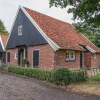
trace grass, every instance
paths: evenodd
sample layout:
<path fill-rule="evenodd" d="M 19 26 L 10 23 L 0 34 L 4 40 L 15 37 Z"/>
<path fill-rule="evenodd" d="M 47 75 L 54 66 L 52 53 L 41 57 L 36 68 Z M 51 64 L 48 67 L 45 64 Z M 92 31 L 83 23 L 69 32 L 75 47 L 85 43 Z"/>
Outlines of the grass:
<path fill-rule="evenodd" d="M 100 74 L 96 74 L 98 75 L 91 76 L 90 79 L 92 80 L 99 81 L 100 83 Z"/>

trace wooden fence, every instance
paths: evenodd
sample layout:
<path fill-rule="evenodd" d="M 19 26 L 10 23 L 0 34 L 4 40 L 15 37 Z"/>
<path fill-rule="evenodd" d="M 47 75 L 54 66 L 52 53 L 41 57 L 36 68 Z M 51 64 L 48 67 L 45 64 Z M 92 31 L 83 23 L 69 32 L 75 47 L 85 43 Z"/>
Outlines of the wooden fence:
<path fill-rule="evenodd" d="M 75 74 L 76 77 L 77 72 L 83 71 L 83 76 L 86 77 L 86 75 L 90 77 L 90 76 L 94 76 L 95 75 L 100 74 L 100 67 L 97 67 L 93 68 L 89 68 L 79 69 L 73 70 L 74 74 L 73 75 Z"/>
<path fill-rule="evenodd" d="M 100 67 L 95 67 L 97 68 L 93 68 L 83 69 L 86 70 L 88 76 L 93 76 L 99 74 L 100 74 Z"/>

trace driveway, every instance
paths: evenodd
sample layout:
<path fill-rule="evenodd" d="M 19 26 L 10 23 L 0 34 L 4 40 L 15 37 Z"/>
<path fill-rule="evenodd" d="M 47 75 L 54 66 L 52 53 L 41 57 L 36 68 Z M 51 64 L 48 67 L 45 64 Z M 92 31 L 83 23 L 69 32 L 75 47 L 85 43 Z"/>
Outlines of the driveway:
<path fill-rule="evenodd" d="M 34 79 L 30 79 L 19 77 L 16 76 L 3 73 L 0 72 L 0 100 L 100 100 L 100 97 L 99 96 L 89 95 L 84 95 L 80 94 L 72 93 L 71 92 L 60 89 L 59 89 L 52 87 L 48 86 L 44 83 L 36 80 Z"/>

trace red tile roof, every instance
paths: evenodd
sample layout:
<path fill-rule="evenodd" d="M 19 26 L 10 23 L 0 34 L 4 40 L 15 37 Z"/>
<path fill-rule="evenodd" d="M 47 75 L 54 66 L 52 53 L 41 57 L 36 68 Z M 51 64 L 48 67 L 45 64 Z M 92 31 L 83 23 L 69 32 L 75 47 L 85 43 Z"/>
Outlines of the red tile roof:
<path fill-rule="evenodd" d="M 7 42 L 8 36 L 9 35 L 0 35 L 3 43 L 4 45 L 5 47 Z"/>
<path fill-rule="evenodd" d="M 35 20 L 35 21 L 45 34 L 60 47 L 63 49 L 67 49 L 78 50 L 83 50 L 80 46 L 80 45 L 89 46 L 96 51 L 97 51 L 97 47 L 95 46 L 87 39 L 81 34 L 76 32 L 74 27 L 71 24 L 67 23 L 64 22 L 51 17 L 40 13 L 32 10 L 28 8 L 24 7 L 24 8 L 31 17 L 31 18 Z"/>

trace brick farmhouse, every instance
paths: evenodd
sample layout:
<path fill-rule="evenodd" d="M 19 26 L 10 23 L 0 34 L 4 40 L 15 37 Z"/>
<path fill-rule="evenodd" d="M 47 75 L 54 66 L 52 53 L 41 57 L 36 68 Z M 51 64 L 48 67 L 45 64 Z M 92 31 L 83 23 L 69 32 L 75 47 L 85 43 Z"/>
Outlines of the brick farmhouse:
<path fill-rule="evenodd" d="M 16 17 L 14 21 L 11 33 L 9 36 L 6 47 L 6 63 L 8 64 L 24 66 L 26 65 L 28 66 L 37 68 L 38 67 L 51 70 L 58 67 L 64 67 L 72 69 L 76 68 L 93 67 L 100 66 L 100 49 L 98 48 L 84 36 L 80 33 L 77 33 L 75 29 L 71 24 L 67 23 L 64 22 L 51 17 L 32 10 L 28 8 L 20 6 L 16 15 Z"/>

